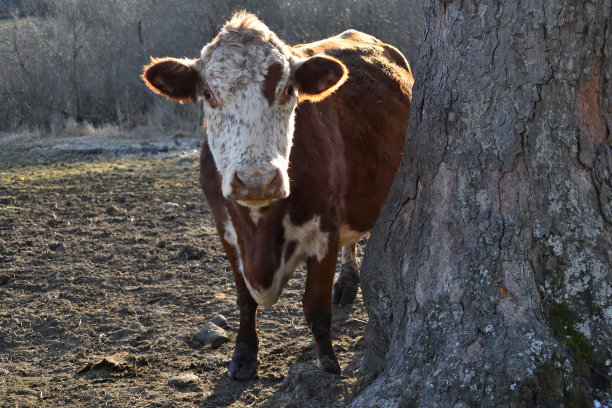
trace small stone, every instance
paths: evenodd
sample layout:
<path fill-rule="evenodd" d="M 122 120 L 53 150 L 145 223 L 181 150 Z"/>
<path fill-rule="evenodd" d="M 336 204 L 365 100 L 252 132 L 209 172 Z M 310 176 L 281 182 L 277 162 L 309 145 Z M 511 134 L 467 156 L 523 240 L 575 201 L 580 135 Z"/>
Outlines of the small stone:
<path fill-rule="evenodd" d="M 180 207 L 181 206 L 177 203 L 171 202 L 166 202 L 160 205 L 161 209 L 165 211 L 166 212 L 173 212 L 179 209 Z"/>
<path fill-rule="evenodd" d="M 12 276 L 8 274 L 4 274 L 0 275 L 0 285 L 4 285 L 9 283 L 10 281 L 14 279 L 14 276 Z"/>
<path fill-rule="evenodd" d="M 218 347 L 229 340 L 229 338 L 226 333 L 225 330 L 213 323 L 208 322 L 201 328 L 195 336 L 196 340 L 205 345 L 210 344 L 214 348 Z"/>
<path fill-rule="evenodd" d="M 60 242 L 52 242 L 48 244 L 49 248 L 49 249 L 53 251 L 57 251 L 63 249 L 63 244 Z"/>
<path fill-rule="evenodd" d="M 168 382 L 168 385 L 173 386 L 177 388 L 183 388 L 196 385 L 200 382 L 200 378 L 197 375 L 190 373 L 183 374 L 171 377 Z"/>
<path fill-rule="evenodd" d="M 225 317 L 225 316 L 219 314 L 219 315 L 214 316 L 210 321 L 212 323 L 222 328 L 225 328 L 227 325 L 227 320 Z"/>
<path fill-rule="evenodd" d="M 176 163 L 177 165 L 181 165 L 190 164 L 195 162 L 195 159 L 191 157 L 184 157 L 179 159 L 178 159 Z"/>
<path fill-rule="evenodd" d="M 178 251 L 176 258 L 178 260 L 183 260 L 187 261 L 192 260 L 198 260 L 202 258 L 205 254 L 205 252 L 193 246 L 188 244 Z"/>
<path fill-rule="evenodd" d="M 173 220 L 174 223 L 182 226 L 188 225 L 187 224 L 186 220 L 182 217 L 175 217 Z"/>
<path fill-rule="evenodd" d="M 107 207 L 105 211 L 106 214 L 110 216 L 114 216 L 123 214 L 124 212 L 123 210 L 118 207 L 114 205 L 110 205 L 112 206 Z"/>

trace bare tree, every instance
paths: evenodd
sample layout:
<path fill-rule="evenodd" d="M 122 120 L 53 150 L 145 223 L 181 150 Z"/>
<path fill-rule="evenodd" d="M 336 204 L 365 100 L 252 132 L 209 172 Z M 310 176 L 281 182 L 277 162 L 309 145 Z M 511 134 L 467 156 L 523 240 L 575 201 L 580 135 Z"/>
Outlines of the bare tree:
<path fill-rule="evenodd" d="M 612 14 L 610 1 L 454 1 L 429 2 L 416 76 L 411 119 L 403 162 L 382 215 L 369 241 L 362 271 L 362 286 L 370 318 L 368 333 L 370 350 L 365 366 L 380 376 L 353 402 L 354 407 L 395 407 L 399 406 L 446 407 L 588 406 L 595 390 L 609 390 L 612 371 L 612 136 Z"/>

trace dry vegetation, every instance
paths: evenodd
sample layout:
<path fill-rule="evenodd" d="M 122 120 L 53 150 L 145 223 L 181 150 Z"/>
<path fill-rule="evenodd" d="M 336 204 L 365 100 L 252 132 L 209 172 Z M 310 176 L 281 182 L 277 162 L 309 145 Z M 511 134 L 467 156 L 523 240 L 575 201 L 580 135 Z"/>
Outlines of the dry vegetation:
<path fill-rule="evenodd" d="M 319 39 L 352 28 L 363 30 L 397 46 L 406 53 L 410 60 L 414 60 L 420 10 L 412 8 L 413 2 L 397 0 L 374 1 L 370 0 L 350 0 L 339 2 L 326 2 L 318 0 L 288 1 L 190 0 L 186 1 L 122 0 L 23 0 L 18 10 L 13 10 L 12 18 L 0 21 L 0 131 L 37 127 L 47 130 L 61 128 L 67 119 L 96 124 L 111 123 L 126 128 L 143 125 L 154 119 L 170 127 L 189 116 L 197 116 L 197 108 L 190 106 L 176 106 L 149 92 L 139 78 L 143 64 L 147 63 L 150 56 L 181 56 L 196 57 L 203 45 L 210 41 L 235 10 L 244 8 L 259 15 L 280 37 L 290 43 L 301 43 Z M 10 4 L 0 8 L 0 16 L 9 14 Z"/>

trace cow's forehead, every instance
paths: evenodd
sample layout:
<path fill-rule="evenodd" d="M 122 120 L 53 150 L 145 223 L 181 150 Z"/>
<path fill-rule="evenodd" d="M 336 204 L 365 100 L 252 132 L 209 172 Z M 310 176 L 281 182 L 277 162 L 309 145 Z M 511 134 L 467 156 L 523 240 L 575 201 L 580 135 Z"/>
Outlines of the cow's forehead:
<path fill-rule="evenodd" d="M 214 88 L 222 88 L 215 90 L 226 92 L 230 92 L 234 90 L 238 87 L 243 89 L 254 83 L 259 83 L 263 82 L 270 66 L 276 63 L 279 63 L 288 70 L 288 63 L 287 59 L 269 44 L 252 44 L 246 45 L 236 44 L 232 44 L 224 47 L 219 47 L 212 51 L 204 62 L 204 77 L 207 83 Z"/>
<path fill-rule="evenodd" d="M 269 67 L 277 63 L 284 67 L 285 72 L 289 70 L 289 61 L 292 56 L 288 46 L 278 39 L 262 22 L 252 15 L 238 15 L 224 26 L 216 38 L 202 49 L 200 64 L 206 82 L 218 92 L 223 94 L 234 93 L 240 89 L 244 89 L 255 83 L 262 83 L 265 79 Z"/>

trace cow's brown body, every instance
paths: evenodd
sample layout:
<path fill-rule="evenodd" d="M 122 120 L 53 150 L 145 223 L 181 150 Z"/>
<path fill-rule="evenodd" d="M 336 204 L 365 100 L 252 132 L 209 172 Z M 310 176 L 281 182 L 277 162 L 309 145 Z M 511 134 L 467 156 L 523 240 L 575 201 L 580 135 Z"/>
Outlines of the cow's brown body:
<path fill-rule="evenodd" d="M 146 68 L 142 78 L 153 91 L 182 102 L 202 99 L 208 126 L 206 139 L 202 146 L 200 182 L 213 214 L 217 228 L 234 273 L 240 311 L 240 324 L 234 353 L 228 371 L 231 377 L 241 379 L 253 377 L 257 372 L 258 339 L 256 329 L 257 306 L 275 303 L 297 264 L 306 261 L 307 275 L 303 304 L 304 315 L 315 339 L 318 367 L 339 374 L 340 369 L 331 344 L 332 301 L 344 304 L 355 298 L 359 278 L 355 258 L 355 242 L 372 228 L 384 202 L 399 164 L 409 117 L 413 79 L 407 62 L 399 51 L 368 35 L 354 31 L 311 44 L 288 47 L 253 15 L 239 12 L 203 50 L 197 60 L 156 59 Z M 333 281 L 338 250 L 342 247 L 343 268 L 334 286 Z"/>

